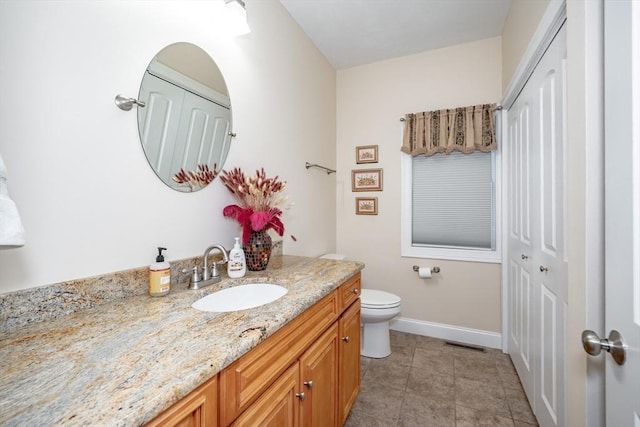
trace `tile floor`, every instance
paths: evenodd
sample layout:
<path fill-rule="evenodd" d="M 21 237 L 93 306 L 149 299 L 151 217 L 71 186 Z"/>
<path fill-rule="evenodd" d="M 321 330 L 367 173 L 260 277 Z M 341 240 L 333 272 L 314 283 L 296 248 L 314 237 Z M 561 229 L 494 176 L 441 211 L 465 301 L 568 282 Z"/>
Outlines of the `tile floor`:
<path fill-rule="evenodd" d="M 444 341 L 434 338 L 391 331 L 392 355 L 383 359 L 371 359 L 361 356 L 361 392 L 344 427 L 383 427 L 498 426 L 531 427 L 537 424 L 510 358 L 499 350 L 489 349 L 485 352 L 444 345 Z"/>

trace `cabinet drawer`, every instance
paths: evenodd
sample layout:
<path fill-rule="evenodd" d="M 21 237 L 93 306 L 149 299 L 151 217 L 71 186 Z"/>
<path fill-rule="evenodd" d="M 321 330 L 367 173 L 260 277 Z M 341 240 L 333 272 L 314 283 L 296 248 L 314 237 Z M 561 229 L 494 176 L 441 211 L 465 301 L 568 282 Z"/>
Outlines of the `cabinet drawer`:
<path fill-rule="evenodd" d="M 339 316 L 338 299 L 338 293 L 334 291 L 286 325 L 265 341 L 237 360 L 220 373 L 220 419 L 223 426 L 228 425 L 245 409 L 283 372 L 301 355 L 303 351 L 329 327 Z"/>
<path fill-rule="evenodd" d="M 338 288 L 338 291 L 340 299 L 339 303 L 341 312 L 351 305 L 360 295 L 361 291 L 361 273 L 358 273 L 349 279 Z"/>

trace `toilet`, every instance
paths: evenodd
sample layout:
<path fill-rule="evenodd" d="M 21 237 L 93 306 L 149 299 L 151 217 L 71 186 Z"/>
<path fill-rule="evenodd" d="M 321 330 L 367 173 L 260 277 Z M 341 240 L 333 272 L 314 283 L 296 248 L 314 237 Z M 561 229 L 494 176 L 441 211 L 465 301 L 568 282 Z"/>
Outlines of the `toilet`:
<path fill-rule="evenodd" d="M 361 319 L 362 327 L 361 350 L 361 355 L 366 357 L 375 358 L 383 358 L 391 355 L 389 325 L 389 321 L 399 314 L 401 309 L 401 297 L 388 292 L 370 289 L 362 289 L 360 298 L 361 300 Z M 346 256 L 339 254 L 325 254 L 319 258 L 339 260 L 344 260 Z"/>

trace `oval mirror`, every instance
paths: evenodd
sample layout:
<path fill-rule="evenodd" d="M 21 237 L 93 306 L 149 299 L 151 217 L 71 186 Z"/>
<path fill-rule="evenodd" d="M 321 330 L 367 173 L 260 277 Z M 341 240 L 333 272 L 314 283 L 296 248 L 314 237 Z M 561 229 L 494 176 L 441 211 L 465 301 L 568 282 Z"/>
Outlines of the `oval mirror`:
<path fill-rule="evenodd" d="M 139 135 L 147 160 L 159 178 L 169 187 L 182 192 L 198 191 L 210 183 L 222 168 L 229 150 L 232 124 L 231 105 L 227 87 L 219 68 L 210 56 L 198 46 L 183 41 L 166 46 L 154 57 L 145 71 L 138 99 L 145 102 L 146 106 L 137 108 Z"/>

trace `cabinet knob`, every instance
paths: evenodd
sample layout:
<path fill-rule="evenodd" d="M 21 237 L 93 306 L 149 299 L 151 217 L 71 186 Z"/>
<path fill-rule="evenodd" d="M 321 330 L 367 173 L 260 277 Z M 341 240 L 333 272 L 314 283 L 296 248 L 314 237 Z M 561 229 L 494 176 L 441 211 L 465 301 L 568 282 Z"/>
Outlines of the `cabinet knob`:
<path fill-rule="evenodd" d="M 524 254 L 522 254 L 521 257 L 522 260 L 527 260 L 528 258 L 528 256 Z"/>
<path fill-rule="evenodd" d="M 548 272 L 548 268 L 546 267 L 541 265 L 539 268 L 541 272 L 547 273 Z"/>
<path fill-rule="evenodd" d="M 310 389 L 312 389 L 313 385 L 313 381 L 312 380 L 310 381 L 305 381 L 302 383 Z"/>
<path fill-rule="evenodd" d="M 298 392 L 300 393 L 296 393 L 295 396 L 298 397 L 302 402 L 305 398 L 305 393 L 303 392 Z"/>
<path fill-rule="evenodd" d="M 351 291 L 355 294 L 358 294 L 359 292 L 360 291 L 356 288 L 355 288 Z"/>
<path fill-rule="evenodd" d="M 341 338 L 343 339 L 342 340 L 347 343 L 348 343 L 350 339 L 349 336 L 345 336 Z"/>

